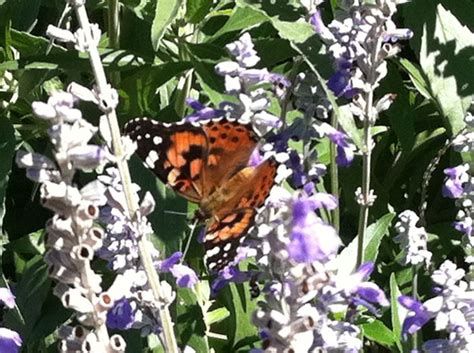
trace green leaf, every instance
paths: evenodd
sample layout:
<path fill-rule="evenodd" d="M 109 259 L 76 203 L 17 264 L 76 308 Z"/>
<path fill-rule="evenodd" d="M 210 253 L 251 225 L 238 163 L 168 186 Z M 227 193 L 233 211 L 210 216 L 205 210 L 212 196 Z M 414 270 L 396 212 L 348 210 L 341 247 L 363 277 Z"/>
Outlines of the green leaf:
<path fill-rule="evenodd" d="M 39 13 L 42 0 L 16 0 L 11 7 L 13 11 L 11 15 L 12 19 L 13 28 L 24 31 L 29 31 L 38 19 L 38 15 Z"/>
<path fill-rule="evenodd" d="M 402 58 L 399 61 L 402 68 L 406 71 L 415 87 L 425 98 L 430 99 L 434 99 L 431 94 L 429 90 L 429 84 L 427 80 L 420 67 L 414 63 L 406 59 Z"/>
<path fill-rule="evenodd" d="M 391 321 L 394 335 L 397 341 L 396 340 L 397 347 L 401 350 L 402 345 L 401 340 L 402 324 L 408 312 L 405 308 L 400 305 L 398 301 L 398 298 L 401 294 L 400 290 L 399 290 L 395 275 L 393 272 L 390 276 L 390 291 L 391 313 Z"/>
<path fill-rule="evenodd" d="M 24 319 L 25 325 L 24 332 L 21 333 L 26 337 L 29 337 L 34 331 L 35 326 L 42 316 L 42 306 L 46 299 L 51 286 L 51 281 L 48 276 L 47 266 L 43 261 L 42 256 L 36 256 L 27 262 L 21 278 L 16 287 L 16 302 Z"/>
<path fill-rule="evenodd" d="M 134 73 L 123 78 L 121 84 L 123 96 L 120 107 L 120 111 L 126 112 L 128 116 L 135 116 L 156 114 L 156 108 L 153 104 L 156 97 L 156 93 L 157 89 L 176 76 L 191 68 L 191 63 L 187 62 L 172 62 L 153 66 L 148 65 L 137 69 Z M 162 121 L 170 122 L 165 116 Z"/>
<path fill-rule="evenodd" d="M 212 6 L 213 2 L 212 0 L 187 0 L 186 5 L 186 20 L 191 23 L 198 23 L 203 20 Z"/>
<path fill-rule="evenodd" d="M 214 69 L 214 65 L 210 63 L 206 63 L 199 59 L 200 58 L 191 57 L 191 61 L 196 71 L 198 81 L 203 91 L 209 98 L 212 103 L 217 106 L 226 99 L 227 96 L 220 92 L 224 92 L 224 83 L 222 78 L 216 76 Z"/>
<path fill-rule="evenodd" d="M 243 284 L 231 284 L 220 291 L 217 300 L 217 304 L 224 304 L 230 313 L 229 317 L 222 321 L 212 326 L 212 333 L 223 334 L 227 336 L 226 342 L 219 341 L 217 346 L 212 345 L 216 351 L 227 352 L 234 351 L 233 347 L 240 341 L 257 335 L 257 330 L 251 321 L 251 317 L 256 308 L 256 301 L 251 299 L 248 282 Z"/>
<path fill-rule="evenodd" d="M 286 2 L 280 1 L 273 1 L 265 0 L 260 2 L 256 2 L 251 0 L 237 0 L 236 2 L 237 6 L 244 8 L 249 7 L 263 15 L 267 18 L 278 32 L 281 38 L 286 39 L 295 43 L 302 43 L 306 41 L 315 34 L 314 30 L 310 24 L 305 22 L 297 22 L 303 15 L 303 13 L 298 13 L 293 6 Z"/>
<path fill-rule="evenodd" d="M 209 324 L 211 324 L 219 322 L 229 317 L 230 313 L 228 309 L 223 307 L 221 307 L 207 313 L 207 320 Z"/>
<path fill-rule="evenodd" d="M 472 63 L 472 48 L 474 44 L 474 35 L 467 27 L 462 25 L 454 16 L 440 4 L 436 8 L 436 17 L 430 25 L 434 28 L 424 27 L 420 52 L 420 64 L 426 75 L 430 86 L 430 90 L 441 113 L 447 120 L 452 135 L 460 131 L 465 125 L 463 119 L 472 99 L 471 97 L 474 93 L 474 69 Z"/>
<path fill-rule="evenodd" d="M 0 229 L 2 229 L 3 219 L 5 212 L 5 196 L 8 183 L 9 174 L 11 170 L 12 166 L 12 160 L 14 155 L 15 149 L 15 132 L 13 127 L 10 121 L 5 115 L 1 115 L 0 118 L 0 187 Z"/>
<path fill-rule="evenodd" d="M 375 261 L 382 238 L 387 232 L 392 220 L 395 215 L 389 212 L 367 228 L 366 236 L 364 240 L 364 260 L 369 261 Z M 347 247 L 338 255 L 333 264 L 336 268 L 338 273 L 349 274 L 353 273 L 356 269 L 357 249 L 358 238 L 356 236 Z"/>
<path fill-rule="evenodd" d="M 153 20 L 151 32 L 151 40 L 154 51 L 158 51 L 161 39 L 162 39 L 169 25 L 173 22 L 177 15 L 182 2 L 182 0 L 157 0 L 156 8 L 155 12 L 155 16 Z"/>
<path fill-rule="evenodd" d="M 375 224 L 371 224 L 367 229 L 366 236 L 371 239 L 367 243 L 364 248 L 364 261 L 370 261 L 375 262 L 377 258 L 380 245 L 383 237 L 388 234 L 388 231 L 392 223 L 393 218 L 395 217 L 395 213 L 388 213 L 377 220 Z"/>
<path fill-rule="evenodd" d="M 249 29 L 253 26 L 260 24 L 267 21 L 269 19 L 264 14 L 249 7 L 235 7 L 227 22 L 215 33 L 207 41 L 211 41 L 223 35 L 223 34 L 244 29 Z"/>
<path fill-rule="evenodd" d="M 201 352 L 205 353 L 209 351 L 209 348 L 206 335 L 206 326 L 203 319 L 203 314 L 198 302 L 195 293 L 190 289 L 177 287 L 177 293 L 176 312 L 177 310 L 176 327 L 179 335 L 181 346 L 187 345 L 193 348 L 197 352 Z"/>
<path fill-rule="evenodd" d="M 392 348 L 391 350 L 393 353 L 394 344 L 396 343 L 396 339 L 393 332 L 384 325 L 384 323 L 378 320 L 373 321 L 373 322 L 361 325 L 364 333 L 364 336 L 382 345 Z"/>

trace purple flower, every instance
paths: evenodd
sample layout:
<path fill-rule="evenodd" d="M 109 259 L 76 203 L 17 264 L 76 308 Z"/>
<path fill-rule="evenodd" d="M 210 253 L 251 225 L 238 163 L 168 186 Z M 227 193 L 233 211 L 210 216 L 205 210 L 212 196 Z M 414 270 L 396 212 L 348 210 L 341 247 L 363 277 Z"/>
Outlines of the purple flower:
<path fill-rule="evenodd" d="M 351 99 L 360 91 L 356 88 L 352 87 L 351 80 L 352 75 L 349 70 L 341 69 L 332 75 L 327 82 L 328 88 L 330 88 L 337 97 L 341 97 L 342 96 L 347 99 Z M 345 65 L 346 61 L 342 60 L 340 65 Z"/>
<path fill-rule="evenodd" d="M 423 305 L 422 303 L 408 296 L 403 295 L 398 298 L 399 303 L 404 307 L 408 309 L 415 314 L 406 318 L 403 324 L 402 331 L 404 337 L 406 338 L 407 334 L 413 334 L 429 321 L 431 317 L 427 309 Z"/>
<path fill-rule="evenodd" d="M 291 179 L 293 184 L 296 188 L 300 188 L 301 187 L 305 184 L 307 180 L 306 175 L 303 169 L 303 165 L 302 165 L 300 156 L 295 150 L 291 151 L 289 155 L 289 159 L 287 163 L 289 168 L 292 170 L 292 174 Z"/>
<path fill-rule="evenodd" d="M 315 203 L 309 198 L 303 196 L 296 199 L 293 203 L 292 213 L 293 217 L 293 222 L 290 236 L 291 240 L 287 247 L 289 255 L 293 260 L 299 263 L 310 263 L 316 261 L 325 262 L 331 258 L 336 254 L 339 247 L 341 245 L 340 240 L 334 228 L 322 222 L 317 216 L 314 211 L 316 207 Z"/>
<path fill-rule="evenodd" d="M 236 283 L 243 283 L 247 281 L 251 278 L 251 272 L 242 272 L 237 268 L 233 266 L 227 266 L 218 273 L 218 277 L 212 282 L 211 286 L 211 290 L 212 296 L 217 295 L 218 291 L 224 287 L 231 282 Z"/>
<path fill-rule="evenodd" d="M 2 303 L 7 307 L 11 309 L 14 308 L 15 304 L 15 298 L 14 296 L 8 288 L 0 288 L 0 303 Z"/>
<path fill-rule="evenodd" d="M 262 163 L 263 159 L 262 155 L 261 154 L 257 147 L 252 153 L 250 156 L 249 160 L 248 165 L 249 166 L 255 167 Z"/>
<path fill-rule="evenodd" d="M 205 120 L 214 118 L 219 117 L 224 115 L 224 111 L 215 109 L 208 107 L 204 106 L 203 104 L 196 100 L 192 98 L 186 98 L 186 102 L 191 108 L 195 110 L 195 112 L 183 118 L 187 121 L 191 122 L 195 122 L 201 120 Z"/>
<path fill-rule="evenodd" d="M 362 298 L 367 301 L 371 303 L 376 303 L 383 306 L 388 306 L 389 304 L 384 292 L 374 283 L 368 282 L 364 282 L 357 286 L 356 293 Z"/>
<path fill-rule="evenodd" d="M 322 20 L 320 11 L 316 10 L 311 16 L 309 21 L 316 33 L 321 33 L 324 29 L 328 29 L 327 28 Z"/>
<path fill-rule="evenodd" d="M 18 353 L 20 348 L 22 344 L 22 340 L 18 333 L 9 329 L 1 327 L 0 328 L 0 352 L 5 353 Z"/>
<path fill-rule="evenodd" d="M 444 174 L 448 176 L 448 178 L 443 186 L 442 191 L 442 196 L 455 199 L 460 197 L 464 191 L 463 184 L 469 180 L 469 176 L 467 173 L 468 169 L 469 171 L 469 167 L 466 163 L 465 165 L 460 165 L 452 168 L 448 168 L 444 169 Z"/>
<path fill-rule="evenodd" d="M 316 9 L 316 10 L 310 17 L 309 22 L 312 26 L 315 32 L 324 40 L 331 41 L 335 39 L 334 36 L 329 29 L 324 23 L 322 20 L 320 11 Z"/>
<path fill-rule="evenodd" d="M 191 288 L 198 282 L 198 278 L 196 274 L 192 269 L 187 266 L 179 264 L 172 266 L 170 269 L 171 274 L 176 278 L 176 282 L 178 286 L 182 287 Z"/>
<path fill-rule="evenodd" d="M 134 311 L 128 299 L 122 297 L 122 299 L 115 301 L 114 305 L 112 309 L 108 311 L 107 315 L 107 319 L 106 323 L 108 328 L 113 329 L 127 330 L 132 327 L 135 317 Z"/>
<path fill-rule="evenodd" d="M 354 156 L 355 146 L 349 142 L 349 138 L 346 134 L 342 132 L 337 130 L 328 124 L 324 123 L 320 127 L 323 133 L 327 135 L 331 141 L 337 145 L 337 152 L 336 163 L 340 166 L 344 167 L 348 167 L 352 163 Z"/>
<path fill-rule="evenodd" d="M 177 264 L 181 259 L 183 254 L 181 254 L 183 253 L 178 251 L 178 252 L 173 253 L 171 256 L 164 260 L 159 263 L 159 265 L 160 271 L 165 272 L 169 272 L 171 267 Z"/>

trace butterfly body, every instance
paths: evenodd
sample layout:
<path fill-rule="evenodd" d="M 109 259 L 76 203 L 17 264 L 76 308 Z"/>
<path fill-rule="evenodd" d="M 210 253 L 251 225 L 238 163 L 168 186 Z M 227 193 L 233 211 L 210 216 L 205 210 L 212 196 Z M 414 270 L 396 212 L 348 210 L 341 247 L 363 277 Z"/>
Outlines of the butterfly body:
<path fill-rule="evenodd" d="M 138 118 L 129 122 L 125 127 L 125 133 L 137 143 L 137 153 L 144 162 L 161 180 L 186 199 L 199 204 L 199 209 L 196 214 L 197 219 L 206 220 L 207 231 L 204 243 L 206 251 L 206 261 L 210 270 L 219 270 L 232 261 L 242 240 L 253 224 L 257 208 L 262 206 L 273 185 L 277 167 L 277 163 L 272 159 L 267 160 L 256 166 L 248 166 L 250 156 L 258 144 L 258 138 L 250 124 L 246 124 L 226 118 L 199 123 L 182 122 L 173 124 L 165 124 L 145 118 Z"/>

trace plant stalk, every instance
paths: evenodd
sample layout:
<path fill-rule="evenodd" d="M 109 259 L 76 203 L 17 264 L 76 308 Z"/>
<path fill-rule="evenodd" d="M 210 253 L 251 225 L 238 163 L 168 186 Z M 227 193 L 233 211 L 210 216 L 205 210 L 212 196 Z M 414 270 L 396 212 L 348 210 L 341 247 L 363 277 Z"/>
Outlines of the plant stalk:
<path fill-rule="evenodd" d="M 371 181 L 372 141 L 371 128 L 375 122 L 373 117 L 375 117 L 373 103 L 374 105 L 374 84 L 376 80 L 376 71 L 381 45 L 382 45 L 381 36 L 379 36 L 371 54 L 371 62 L 372 64 L 368 73 L 367 81 L 372 85 L 369 91 L 365 93 L 365 106 L 363 126 L 364 140 L 364 149 L 362 153 L 363 160 L 361 201 L 358 224 L 358 246 L 356 267 L 359 267 L 364 261 L 364 241 L 366 230 L 368 225 L 369 211 L 372 202 L 371 197 L 370 190 Z"/>
<path fill-rule="evenodd" d="M 105 106 L 109 106 L 109 110 L 104 108 L 112 138 L 112 145 L 120 175 L 126 200 L 129 217 L 133 220 L 138 209 L 138 205 L 133 200 L 132 184 L 129 169 L 124 157 L 124 150 L 121 141 L 121 137 L 119 125 L 114 107 L 110 107 L 107 103 L 107 97 L 110 97 L 110 91 L 97 47 L 93 43 L 91 36 L 91 28 L 85 7 L 82 1 L 78 1 L 75 6 L 75 9 L 79 23 L 83 30 L 87 41 L 89 43 L 88 52 L 91 65 L 96 80 L 97 90 Z M 147 275 L 155 300 L 159 302 L 163 300 L 161 286 L 158 275 L 152 263 L 152 259 L 147 247 L 148 246 L 144 235 L 138 242 L 141 261 Z M 173 325 L 167 305 L 158 305 L 159 316 L 163 327 L 164 346 L 165 352 L 178 353 L 176 338 L 173 331 Z"/>
<path fill-rule="evenodd" d="M 335 143 L 330 143 L 330 170 L 331 190 L 331 194 L 339 201 L 339 192 L 338 167 L 336 161 L 336 157 L 337 151 Z M 332 223 L 337 232 L 339 232 L 340 226 L 340 210 L 338 206 L 332 210 Z M 336 129 L 338 129 L 338 124 L 336 115 L 333 111 L 331 118 L 331 125 Z"/>

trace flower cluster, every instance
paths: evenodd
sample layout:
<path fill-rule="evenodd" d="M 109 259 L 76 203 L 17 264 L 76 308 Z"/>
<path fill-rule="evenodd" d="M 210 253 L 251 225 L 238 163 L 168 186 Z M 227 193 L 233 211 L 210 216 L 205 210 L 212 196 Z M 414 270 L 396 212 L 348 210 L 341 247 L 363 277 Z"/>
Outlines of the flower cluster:
<path fill-rule="evenodd" d="M 157 333 L 161 330 L 157 312 L 159 305 L 168 305 L 174 301 L 175 295 L 170 285 L 165 282 L 160 283 L 163 288 L 162 303 L 156 303 L 139 258 L 139 239 L 153 232 L 146 216 L 154 210 L 155 204 L 150 193 L 146 193 L 132 221 L 130 217 L 122 184 L 117 169 L 110 167 L 97 179 L 79 189 L 72 181 L 76 171 L 89 171 L 101 167 L 114 159 L 107 146 L 92 145 L 88 142 L 98 130 L 82 118 L 81 112 L 73 107 L 77 97 L 67 92 L 57 92 L 45 103 L 33 102 L 33 110 L 38 117 L 49 120 L 51 124 L 48 133 L 53 144 L 54 162 L 46 156 L 20 151 L 17 155 L 17 165 L 27 168 L 27 175 L 32 179 L 41 183 L 41 197 L 44 206 L 54 211 L 55 215 L 46 225 L 48 250 L 44 258 L 50 267 L 50 275 L 59 282 L 55 289 L 55 294 L 60 297 L 65 306 L 78 312 L 77 318 L 82 325 L 94 327 L 96 332 L 105 324 L 114 329 L 140 328 L 144 334 Z M 171 272 L 180 286 L 191 287 L 197 282 L 197 276 L 186 266 L 176 263 L 181 259 L 179 254 L 163 261 L 159 260 L 159 252 L 149 243 L 156 271 Z M 94 331 L 85 333 L 85 328 L 81 326 L 81 337 L 77 336 L 77 327 L 60 330 L 63 351 L 70 351 L 78 345 L 86 344 L 94 346 L 99 352 L 105 349 Z M 95 253 L 108 262 L 111 269 L 119 274 L 110 288 L 102 292 L 100 276 L 93 272 L 90 265 Z M 123 348 L 125 341 L 116 335 L 109 340 L 109 345 L 118 344 Z M 138 186 L 133 184 L 132 196 L 134 202 L 139 203 Z M 106 226 L 105 231 L 95 224 L 99 222 Z M 107 133 L 102 133 L 107 142 Z"/>
<path fill-rule="evenodd" d="M 266 206 L 258 216 L 254 239 L 249 239 L 250 245 L 253 241 L 258 242 L 256 259 L 263 273 L 259 278 L 266 281 L 263 291 L 265 299 L 254 315 L 254 321 L 260 330 L 265 352 L 298 351 L 329 350 L 356 351 L 362 348 L 359 329 L 354 323 L 356 306 L 362 305 L 378 315 L 377 305 L 388 306 L 388 301 L 380 288 L 367 280 L 374 267 L 372 263 L 367 263 L 360 267 L 355 273 L 348 275 L 339 274 L 329 269 L 329 261 L 335 258 L 342 243 L 335 229 L 320 218 L 317 213 L 321 208 L 332 209 L 337 207 L 337 202 L 331 195 L 314 192 L 314 188 L 310 182 L 303 190 L 292 194 L 282 188 L 274 188 Z M 333 313 L 345 312 L 344 321 L 335 320 Z"/>
<path fill-rule="evenodd" d="M 109 338 L 106 331 L 103 337 L 107 312 L 112 306 L 115 300 L 120 298 L 120 288 L 115 286 L 118 290 L 103 291 L 101 287 L 101 277 L 92 270 L 91 263 L 95 252 L 102 247 L 104 231 L 96 225 L 100 212 L 100 207 L 106 203 L 105 186 L 96 179 L 79 189 L 73 181 L 76 171 L 90 171 L 102 166 L 111 160 L 111 155 L 106 146 L 100 146 L 88 143 L 99 130 L 82 118 L 81 110 L 73 108 L 78 98 L 69 92 L 56 92 L 49 98 L 48 103 L 34 102 L 32 106 L 36 116 L 49 122 L 48 134 L 53 146 L 54 161 L 43 155 L 19 151 L 16 157 L 16 164 L 27 169 L 27 176 L 33 180 L 42 183 L 40 189 L 42 205 L 56 213 L 46 226 L 46 241 L 47 249 L 45 260 L 49 267 L 49 275 L 59 282 L 53 291 L 66 307 L 76 311 L 76 318 L 81 325 L 92 327 L 94 330 L 87 330 L 83 326 L 65 327 L 60 332 L 61 342 L 60 349 L 64 352 L 76 351 L 80 347 L 91 347 L 93 351 L 100 352 L 112 351 L 116 352 L 125 351 L 125 342 L 118 334 Z"/>
<path fill-rule="evenodd" d="M 188 103 L 196 112 L 187 117 L 187 120 L 194 121 L 201 119 L 207 119 L 228 114 L 230 116 L 242 121 L 251 121 L 256 129 L 263 135 L 271 129 L 282 125 L 279 118 L 268 112 L 271 102 L 264 84 L 270 84 L 276 96 L 282 98 L 290 84 L 288 80 L 281 75 L 275 73 L 271 73 L 266 69 L 258 69 L 253 67 L 261 60 L 256 52 L 251 38 L 248 33 L 244 33 L 238 40 L 227 45 L 227 49 L 236 61 L 227 61 L 217 64 L 215 69 L 218 74 L 225 77 L 225 85 L 226 93 L 236 96 L 239 101 L 237 104 L 226 102 L 221 103 L 219 109 L 205 107 L 201 104 L 193 100 L 188 100 Z"/>
<path fill-rule="evenodd" d="M 336 71 L 328 81 L 329 88 L 338 96 L 343 96 L 347 98 L 353 98 L 360 92 L 372 91 L 378 86 L 380 81 L 387 75 L 386 59 L 397 54 L 400 49 L 394 44 L 398 41 L 412 38 L 412 30 L 397 28 L 391 17 L 396 13 L 397 0 L 381 0 L 375 5 L 364 4 L 351 6 L 349 13 L 343 13 L 340 18 L 336 18 L 327 27 L 322 21 L 320 13 L 316 8 L 310 9 L 310 21 L 314 29 L 327 44 L 329 52 L 333 58 Z M 360 101 L 360 97 L 353 102 L 357 108 L 363 108 L 365 102 Z"/>
<path fill-rule="evenodd" d="M 474 292 L 465 279 L 465 271 L 456 267 L 456 265 L 447 259 L 438 270 L 434 271 L 431 277 L 434 283 L 434 292 L 438 295 L 422 303 L 410 297 L 401 296 L 398 301 L 405 307 L 410 310 L 411 314 L 406 318 L 403 324 L 403 335 L 415 333 L 429 321 L 434 318 L 436 331 L 446 331 L 449 336 L 445 339 L 436 339 L 425 342 L 423 346 L 424 352 L 457 352 L 466 353 L 474 351 L 474 329 L 473 325 L 474 309 Z"/>
<path fill-rule="evenodd" d="M 346 167 L 350 166 L 354 157 L 356 147 L 345 133 L 336 129 L 326 122 L 328 118 L 332 108 L 314 74 L 310 73 L 300 73 L 297 78 L 294 94 L 296 98 L 295 104 L 298 109 L 303 112 L 304 116 L 303 123 L 305 131 L 301 131 L 299 135 L 293 132 L 293 136 L 303 139 L 306 137 L 320 139 L 326 137 L 337 146 L 337 153 L 336 162 L 339 166 Z M 316 117 L 316 119 L 311 118 Z"/>
<path fill-rule="evenodd" d="M 403 265 L 407 264 L 416 265 L 424 263 L 427 268 L 430 263 L 432 254 L 427 248 L 427 243 L 428 237 L 426 231 L 423 227 L 418 226 L 419 218 L 412 210 L 406 210 L 399 215 L 399 221 L 396 223 L 395 228 L 398 234 L 394 239 L 394 241 L 400 244 L 403 254 Z"/>
<path fill-rule="evenodd" d="M 0 352 L 5 353 L 18 353 L 22 344 L 22 339 L 18 333 L 5 327 L 0 327 Z M 2 312 L 4 307 L 11 309 L 15 307 L 15 298 L 11 292 L 8 288 L 0 288 L 0 324 L 2 320 Z"/>
<path fill-rule="evenodd" d="M 457 220 L 454 227 L 459 231 L 463 233 L 463 243 L 466 254 L 466 262 L 470 264 L 474 263 L 474 177 L 469 172 L 469 164 L 464 164 L 454 167 L 445 169 L 444 172 L 448 178 L 443 187 L 443 196 L 456 199 L 456 205 L 459 210 L 457 214 Z M 474 118 L 472 114 L 468 113 L 465 118 L 467 129 L 458 135 L 452 142 L 453 147 L 457 152 L 470 153 L 474 152 Z"/>

